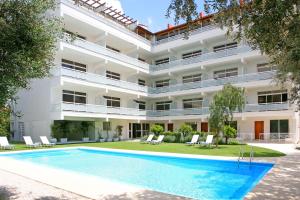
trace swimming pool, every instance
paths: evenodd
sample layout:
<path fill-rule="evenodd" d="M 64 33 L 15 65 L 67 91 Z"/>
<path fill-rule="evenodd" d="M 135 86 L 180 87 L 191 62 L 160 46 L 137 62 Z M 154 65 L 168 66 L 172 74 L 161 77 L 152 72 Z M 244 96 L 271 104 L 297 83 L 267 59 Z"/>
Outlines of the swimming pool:
<path fill-rule="evenodd" d="M 178 157 L 141 154 L 90 149 L 86 148 L 77 148 L 73 149 L 65 149 L 16 153 L 4 155 L 14 159 L 31 162 L 36 164 L 91 175 L 119 182 L 152 190 L 197 199 L 242 199 L 274 165 L 267 163 L 253 163 L 249 167 L 249 163 L 241 162 L 239 166 L 235 161 L 214 160 Z"/>

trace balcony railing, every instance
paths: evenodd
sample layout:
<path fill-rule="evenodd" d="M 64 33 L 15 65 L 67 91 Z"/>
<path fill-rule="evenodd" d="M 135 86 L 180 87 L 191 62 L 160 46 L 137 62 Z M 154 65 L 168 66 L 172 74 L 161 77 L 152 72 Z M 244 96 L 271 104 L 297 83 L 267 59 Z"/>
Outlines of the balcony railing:
<path fill-rule="evenodd" d="M 105 85 L 112 86 L 124 89 L 133 90 L 135 91 L 147 93 L 148 88 L 144 86 L 139 85 L 135 83 L 119 80 L 110 79 L 100 75 L 92 73 L 83 72 L 75 70 L 64 68 L 62 67 L 58 69 L 59 75 L 67 77 L 75 78 L 76 79 L 86 81 L 92 83 L 102 84 Z"/>
<path fill-rule="evenodd" d="M 107 107 L 104 105 L 81 104 L 65 103 L 60 103 L 62 104 L 57 104 L 53 106 L 53 111 L 59 112 L 63 111 L 76 112 L 88 113 L 103 114 L 110 114 L 130 116 L 158 117 L 169 116 L 177 116 L 198 115 L 209 115 L 209 108 L 205 107 L 198 109 L 174 109 L 162 111 L 154 110 L 140 110 L 135 108 L 113 107 Z M 247 104 L 242 112 L 252 112 L 271 111 L 275 111 L 288 110 L 290 106 L 286 103 L 281 104 L 267 104 L 263 105 L 251 104 Z"/>
<path fill-rule="evenodd" d="M 73 39 L 69 34 L 66 33 L 65 32 L 63 41 L 64 41 L 78 47 L 106 56 L 115 60 L 117 60 L 133 66 L 147 70 L 149 69 L 149 64 L 141 61 L 137 59 L 126 55 L 109 49 L 97 44 L 77 37 L 78 38 Z"/>
<path fill-rule="evenodd" d="M 158 45 L 163 43 L 170 42 L 175 40 L 184 38 L 184 33 L 180 33 L 182 34 L 177 34 L 173 36 L 158 40 L 156 39 L 152 44 L 154 45 Z M 190 31 L 189 35 L 191 36 L 194 35 L 217 28 L 216 26 L 212 25 L 208 25 L 206 26 L 200 27 L 194 30 Z"/>
<path fill-rule="evenodd" d="M 198 56 L 192 57 L 185 59 L 180 59 L 172 61 L 168 63 L 157 65 L 150 65 L 150 71 L 153 72 L 168 69 L 173 68 L 179 66 L 192 64 L 201 62 L 209 60 L 214 59 L 236 55 L 240 53 L 243 53 L 248 52 L 252 50 L 249 46 L 238 46 L 240 47 L 229 49 L 227 49 L 222 51 L 205 53 Z"/>
<path fill-rule="evenodd" d="M 151 94 L 155 94 L 180 91 L 195 89 L 209 87 L 216 86 L 220 86 L 229 83 L 233 84 L 250 82 L 252 81 L 256 81 L 272 79 L 274 77 L 275 73 L 274 71 L 270 71 L 268 72 L 252 73 L 235 76 L 224 78 L 214 79 L 210 79 L 197 82 L 185 83 L 176 84 L 164 87 L 154 88 L 152 87 L 148 89 L 149 93 Z"/>

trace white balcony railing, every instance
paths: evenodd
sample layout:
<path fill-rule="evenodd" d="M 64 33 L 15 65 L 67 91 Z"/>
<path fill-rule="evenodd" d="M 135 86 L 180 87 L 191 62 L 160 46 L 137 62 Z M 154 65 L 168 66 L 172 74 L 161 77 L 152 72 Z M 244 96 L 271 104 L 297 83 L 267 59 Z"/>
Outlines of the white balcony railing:
<path fill-rule="evenodd" d="M 209 60 L 214 59 L 236 55 L 241 53 L 245 53 L 251 51 L 252 49 L 248 46 L 243 45 L 236 48 L 228 49 L 222 51 L 205 53 L 201 54 L 201 55 L 185 59 L 180 59 L 171 61 L 168 63 L 157 65 L 150 65 L 150 71 L 152 72 L 169 69 L 172 68 L 179 66 L 193 64 L 198 63 Z"/>
<path fill-rule="evenodd" d="M 202 88 L 215 86 L 219 86 L 230 83 L 233 84 L 244 83 L 254 81 L 266 80 L 271 79 L 274 77 L 275 73 L 274 71 L 270 71 L 268 72 L 252 73 L 229 77 L 225 78 L 215 79 L 209 79 L 196 82 L 176 84 L 164 87 L 155 88 L 153 87 L 149 88 L 148 90 L 150 94 L 157 94 L 161 93 L 174 92 L 188 90 Z"/>
<path fill-rule="evenodd" d="M 198 109 L 174 109 L 162 111 L 154 110 L 140 110 L 136 108 L 112 107 L 107 107 L 104 105 L 82 104 L 64 103 L 60 103 L 62 104 L 57 104 L 53 105 L 53 112 L 60 112 L 64 111 L 71 112 L 76 112 L 102 114 L 109 114 L 131 116 L 157 117 L 170 116 L 177 116 L 198 115 L 209 115 L 209 108 L 205 107 Z M 247 104 L 242 112 L 250 112 L 271 111 L 275 111 L 288 110 L 290 106 L 286 103 L 281 104 L 273 104 L 257 105 Z"/>
<path fill-rule="evenodd" d="M 184 38 L 184 34 L 182 33 L 180 34 L 179 34 L 169 37 L 159 40 L 156 40 L 151 44 L 156 45 L 162 44 L 164 43 L 173 41 L 178 39 L 182 39 Z M 190 31 L 189 36 L 195 35 L 200 33 L 214 29 L 218 28 L 214 25 L 208 25 L 206 26 L 200 27 L 194 30 Z"/>
<path fill-rule="evenodd" d="M 230 77 L 218 79 L 210 79 L 197 82 L 185 83 L 176 84 L 165 87 L 160 87 L 158 88 L 154 87 L 150 87 L 139 85 L 136 83 L 120 80 L 109 79 L 104 76 L 92 73 L 84 72 L 79 71 L 61 67 L 56 70 L 55 73 L 56 76 L 60 76 L 69 77 L 80 80 L 109 86 L 112 86 L 124 89 L 132 90 L 138 92 L 142 92 L 152 94 L 159 94 L 163 93 L 183 91 L 187 90 L 203 88 L 215 86 L 221 86 L 228 83 L 234 84 L 251 82 L 254 81 L 258 81 L 272 79 L 276 73 L 274 71 L 255 73 L 246 74 Z"/>
<path fill-rule="evenodd" d="M 114 51 L 97 44 L 77 37 L 78 38 L 73 39 L 69 34 L 66 33 L 65 32 L 63 41 L 64 41 L 78 47 L 91 51 L 95 53 L 103 55 L 110 58 L 114 60 L 120 61 L 127 64 L 132 65 L 138 68 L 141 68 L 145 70 L 149 70 L 149 64 L 141 61 L 137 59 L 126 55 L 119 52 Z"/>
<path fill-rule="evenodd" d="M 77 71 L 79 70 L 74 70 L 61 67 L 58 70 L 59 75 L 66 77 L 69 77 L 74 78 L 80 80 L 86 81 L 91 83 L 104 84 L 102 85 L 112 86 L 124 89 L 132 90 L 134 91 L 147 93 L 148 89 L 147 87 L 139 85 L 135 83 L 125 81 L 121 80 L 116 80 L 107 78 L 104 76 L 92 73 Z"/>

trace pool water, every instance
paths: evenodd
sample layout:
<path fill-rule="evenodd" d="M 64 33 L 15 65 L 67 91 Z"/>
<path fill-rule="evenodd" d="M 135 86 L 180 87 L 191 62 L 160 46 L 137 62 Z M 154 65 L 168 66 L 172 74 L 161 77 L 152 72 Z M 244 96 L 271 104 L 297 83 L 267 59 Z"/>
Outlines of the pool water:
<path fill-rule="evenodd" d="M 242 199 L 274 165 L 267 163 L 252 163 L 250 166 L 248 162 L 241 162 L 239 166 L 237 162 L 233 161 L 214 160 L 150 155 L 108 151 L 80 148 L 75 149 L 55 150 L 17 153 L 4 155 L 19 160 L 27 161 L 41 165 L 88 174 L 123 183 L 138 186 L 147 189 L 197 199 Z"/>

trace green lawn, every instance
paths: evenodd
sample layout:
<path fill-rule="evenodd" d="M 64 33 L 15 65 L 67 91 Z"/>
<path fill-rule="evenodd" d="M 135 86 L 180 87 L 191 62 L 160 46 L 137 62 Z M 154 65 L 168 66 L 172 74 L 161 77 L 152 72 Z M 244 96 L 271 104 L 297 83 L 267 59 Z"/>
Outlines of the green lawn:
<path fill-rule="evenodd" d="M 92 147 L 111 148 L 116 149 L 137 150 L 159 152 L 179 153 L 188 154 L 206 155 L 221 156 L 238 156 L 240 148 L 240 145 L 221 145 L 217 148 L 213 147 L 211 148 L 195 146 L 188 146 L 184 144 L 174 143 L 164 143 L 159 145 L 143 144 L 136 142 L 129 142 L 124 141 L 120 142 L 93 143 L 70 144 L 66 145 L 56 145 L 55 148 L 66 147 L 85 146 Z M 272 150 L 258 147 L 254 147 L 255 157 L 273 157 L 284 156 L 285 154 Z M 15 150 L 30 150 L 23 144 L 15 144 Z M 250 146 L 246 145 L 243 145 L 247 153 L 244 155 L 249 156 Z M 2 152 L 5 150 L 0 150 Z"/>

